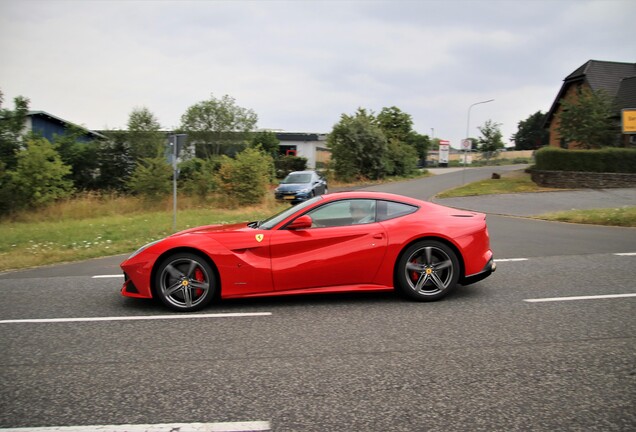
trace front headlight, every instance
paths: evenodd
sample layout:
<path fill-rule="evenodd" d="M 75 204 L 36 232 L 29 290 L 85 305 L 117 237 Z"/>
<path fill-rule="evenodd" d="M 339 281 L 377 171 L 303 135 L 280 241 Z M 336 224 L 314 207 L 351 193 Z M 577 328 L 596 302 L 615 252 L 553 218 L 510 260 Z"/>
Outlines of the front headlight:
<path fill-rule="evenodd" d="M 144 250 L 153 245 L 163 240 L 164 239 L 161 239 L 154 241 L 147 244 L 141 247 L 132 254 L 130 255 L 128 259 L 130 259 L 134 257 L 140 253 Z"/>

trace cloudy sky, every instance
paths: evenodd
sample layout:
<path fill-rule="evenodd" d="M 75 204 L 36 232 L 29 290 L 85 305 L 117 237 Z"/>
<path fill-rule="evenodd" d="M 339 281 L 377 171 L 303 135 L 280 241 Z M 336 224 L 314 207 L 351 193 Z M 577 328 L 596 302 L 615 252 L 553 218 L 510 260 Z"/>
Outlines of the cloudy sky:
<path fill-rule="evenodd" d="M 455 147 L 466 134 L 469 105 L 491 99 L 495 101 L 471 108 L 469 136 L 479 136 L 477 128 L 489 119 L 499 123 L 506 140 L 517 130 L 517 123 L 539 110 L 548 111 L 565 76 L 590 59 L 636 63 L 636 0 L 568 0 L 324 1 L 182 1 L 84 0 L 66 1 L 0 0 L 0 89 L 5 97 L 4 107 L 13 108 L 13 97 L 20 95 L 30 98 L 32 110 L 41 110 L 91 129 L 125 128 L 130 112 L 137 107 L 150 108 L 165 129 L 176 128 L 185 109 L 211 96 L 231 95 L 239 106 L 254 110 L 259 117 L 258 127 L 298 132 L 329 132 L 343 113 L 352 115 L 359 106 L 376 112 L 394 105 L 412 116 L 416 132 L 450 140 Z"/>

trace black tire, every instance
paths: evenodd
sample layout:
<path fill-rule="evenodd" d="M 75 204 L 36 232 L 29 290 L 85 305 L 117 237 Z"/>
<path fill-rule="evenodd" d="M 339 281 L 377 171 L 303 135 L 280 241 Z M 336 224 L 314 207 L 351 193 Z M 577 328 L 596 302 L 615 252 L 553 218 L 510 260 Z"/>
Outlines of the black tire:
<path fill-rule="evenodd" d="M 396 287 L 399 292 L 408 298 L 419 301 L 433 301 L 441 299 L 450 293 L 456 288 L 460 275 L 460 265 L 455 252 L 448 246 L 440 242 L 432 240 L 424 240 L 416 243 L 407 248 L 403 253 L 396 268 Z"/>
<path fill-rule="evenodd" d="M 155 293 L 162 303 L 172 310 L 183 312 L 190 312 L 200 310 L 209 304 L 214 297 L 217 285 L 216 273 L 206 260 L 196 254 L 183 252 L 167 256 L 158 266 L 155 276 Z"/>

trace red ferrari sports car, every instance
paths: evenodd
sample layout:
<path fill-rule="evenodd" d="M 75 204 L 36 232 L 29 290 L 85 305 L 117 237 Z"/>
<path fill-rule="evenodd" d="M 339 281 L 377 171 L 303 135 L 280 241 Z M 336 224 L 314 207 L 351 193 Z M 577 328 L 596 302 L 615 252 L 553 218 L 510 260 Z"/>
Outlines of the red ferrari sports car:
<path fill-rule="evenodd" d="M 266 220 L 241 224 L 204 226 L 186 230 L 142 247 L 121 264 L 126 278 L 121 292 L 124 296 L 142 298 L 157 298 L 169 308 L 179 311 L 194 311 L 203 308 L 216 298 L 231 298 L 298 294 L 396 290 L 408 298 L 421 301 L 437 300 L 449 294 L 458 284 L 467 285 L 489 276 L 495 268 L 484 214 L 458 210 L 393 194 L 369 192 L 344 192 L 319 196 L 283 211 Z"/>

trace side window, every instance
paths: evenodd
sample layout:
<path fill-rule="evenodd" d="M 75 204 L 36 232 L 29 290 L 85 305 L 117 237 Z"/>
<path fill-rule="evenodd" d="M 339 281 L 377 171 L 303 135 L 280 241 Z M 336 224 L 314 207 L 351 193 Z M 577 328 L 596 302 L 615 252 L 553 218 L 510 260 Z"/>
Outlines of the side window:
<path fill-rule="evenodd" d="M 387 201 L 378 201 L 377 208 L 377 221 L 383 221 L 407 215 L 417 211 L 418 207 L 407 204 L 397 202 Z"/>
<path fill-rule="evenodd" d="M 345 200 L 327 204 L 307 213 L 313 220 L 314 227 L 328 227 L 345 226 L 370 223 L 375 222 L 376 200 L 370 200 L 357 199 L 353 200 Z"/>

